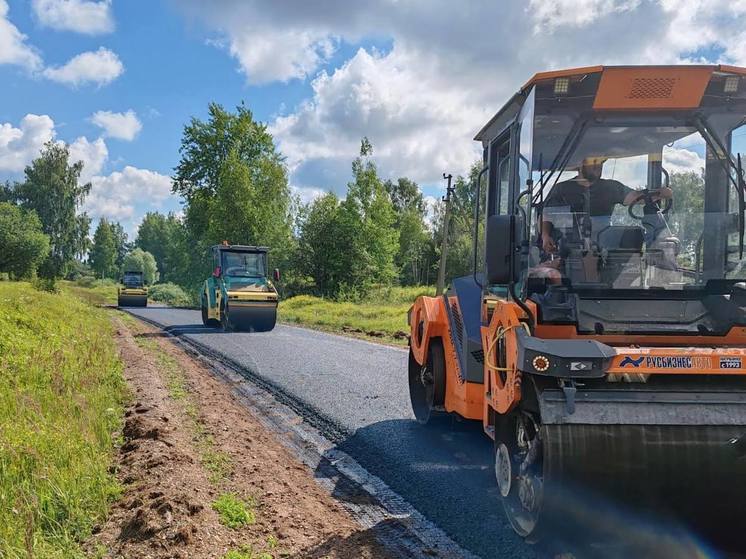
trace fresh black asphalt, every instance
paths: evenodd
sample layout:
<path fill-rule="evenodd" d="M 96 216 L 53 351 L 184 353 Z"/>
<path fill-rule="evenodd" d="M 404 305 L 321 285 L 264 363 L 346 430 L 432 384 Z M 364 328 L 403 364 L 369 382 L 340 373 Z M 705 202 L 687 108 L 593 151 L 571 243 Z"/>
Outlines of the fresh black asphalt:
<path fill-rule="evenodd" d="M 295 401 L 307 418 L 321 426 L 322 431 L 371 473 L 379 477 L 463 547 L 484 558 L 511 558 L 538 557 L 538 551 L 515 535 L 504 519 L 492 467 L 491 443 L 482 431 L 481 424 L 449 418 L 440 419 L 433 425 L 421 426 L 414 421 L 409 402 L 407 379 L 407 354 L 405 350 L 296 327 L 279 325 L 269 333 L 228 333 L 202 326 L 199 311 L 150 307 L 129 311 L 200 344 L 244 368 Z"/>

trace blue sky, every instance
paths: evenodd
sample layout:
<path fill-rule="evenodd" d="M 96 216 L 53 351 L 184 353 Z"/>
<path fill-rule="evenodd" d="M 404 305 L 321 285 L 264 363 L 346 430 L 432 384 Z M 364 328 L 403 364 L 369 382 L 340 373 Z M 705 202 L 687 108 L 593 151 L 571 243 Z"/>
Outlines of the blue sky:
<path fill-rule="evenodd" d="M 44 141 L 53 138 L 70 143 L 72 152 L 85 161 L 94 189 L 85 207 L 95 218 L 104 216 L 121 221 L 132 234 L 146 210 L 177 211 L 180 202 L 169 194 L 169 176 L 177 161 L 182 128 L 191 116 L 203 117 L 211 100 L 231 108 L 243 100 L 259 120 L 267 122 L 287 160 L 293 190 L 306 201 L 328 189 L 344 194 L 350 164 L 364 135 L 373 141 L 375 158 L 384 177 L 409 176 L 418 182 L 426 195 L 436 197 L 442 191 L 442 172 L 464 173 L 480 153 L 471 137 L 532 72 L 590 64 L 702 62 L 746 63 L 746 7 L 723 0 L 511 0 L 492 6 L 475 0 L 457 4 L 443 0 L 372 0 L 366 3 L 251 0 L 0 0 L 0 179 L 17 179 Z M 636 28 L 635 40 L 618 30 Z"/>

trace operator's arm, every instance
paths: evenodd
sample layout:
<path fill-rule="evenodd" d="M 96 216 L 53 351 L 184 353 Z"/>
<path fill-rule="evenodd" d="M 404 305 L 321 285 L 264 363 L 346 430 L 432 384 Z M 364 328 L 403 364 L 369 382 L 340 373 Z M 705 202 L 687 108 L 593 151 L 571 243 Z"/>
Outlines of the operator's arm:
<path fill-rule="evenodd" d="M 624 198 L 623 205 L 628 206 L 632 204 L 642 197 L 645 194 L 641 191 L 634 190 L 622 185 L 626 189 L 629 191 Z M 672 198 L 672 190 L 668 187 L 662 187 L 656 191 L 652 198 L 655 200 L 668 199 Z"/>

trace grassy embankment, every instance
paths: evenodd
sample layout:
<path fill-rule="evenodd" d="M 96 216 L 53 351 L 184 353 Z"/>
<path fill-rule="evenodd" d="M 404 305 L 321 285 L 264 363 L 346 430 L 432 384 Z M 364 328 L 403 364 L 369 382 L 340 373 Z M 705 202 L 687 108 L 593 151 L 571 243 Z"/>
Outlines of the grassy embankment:
<path fill-rule="evenodd" d="M 122 370 L 112 336 L 112 325 L 106 313 L 74 297 L 34 290 L 29 284 L 2 282 L 0 286 L 0 557 L 83 557 L 78 544 L 90 534 L 92 528 L 105 514 L 109 504 L 119 493 L 119 486 L 109 470 L 114 444 L 111 435 L 119 429 L 125 392 Z"/>
<path fill-rule="evenodd" d="M 373 291 L 362 302 L 342 302 L 305 295 L 290 298 L 280 302 L 279 319 L 283 322 L 292 323 L 333 332 L 340 332 L 368 338 L 372 338 L 400 345 L 406 345 L 409 330 L 407 323 L 407 312 L 418 295 L 434 295 L 434 287 L 422 286 L 418 287 L 400 287 L 380 288 Z"/>

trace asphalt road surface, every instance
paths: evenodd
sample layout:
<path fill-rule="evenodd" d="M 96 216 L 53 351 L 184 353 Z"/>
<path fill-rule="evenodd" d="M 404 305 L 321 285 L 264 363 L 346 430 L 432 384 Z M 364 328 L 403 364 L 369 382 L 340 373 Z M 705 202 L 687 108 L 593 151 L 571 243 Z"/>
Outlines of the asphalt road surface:
<path fill-rule="evenodd" d="M 370 472 L 380 478 L 463 547 L 482 557 L 538 557 L 538 551 L 515 535 L 504 519 L 492 468 L 491 444 L 478 423 L 448 418 L 423 428 L 414 421 L 409 402 L 407 378 L 407 354 L 405 350 L 296 327 L 279 325 L 269 333 L 228 333 L 202 326 L 199 311 L 149 307 L 128 310 L 206 346 L 239 364 L 294 398 L 312 415 L 318 415 L 328 435 L 338 442 L 338 447 L 353 457 Z"/>
<path fill-rule="evenodd" d="M 562 531 L 539 547 L 527 544 L 512 531 L 504 517 L 493 472 L 491 443 L 478 422 L 461 421 L 454 417 L 439 418 L 433 425 L 421 426 L 414 421 L 408 394 L 406 350 L 292 326 L 279 325 L 270 333 L 225 333 L 218 329 L 202 327 L 199 311 L 155 307 L 127 309 L 177 334 L 191 339 L 246 370 L 287 400 L 341 449 L 382 480 L 464 548 L 483 558 L 543 558 L 571 550 L 577 558 L 600 557 L 695 558 L 721 556 L 685 531 L 673 529 L 652 518 L 619 510 L 613 503 L 604 504 L 596 497 L 583 499 L 579 493 L 567 494 L 563 503 L 572 516 L 581 518 L 582 538 L 593 532 L 593 541 L 604 543 L 602 547 L 587 541 L 579 545 Z"/>

